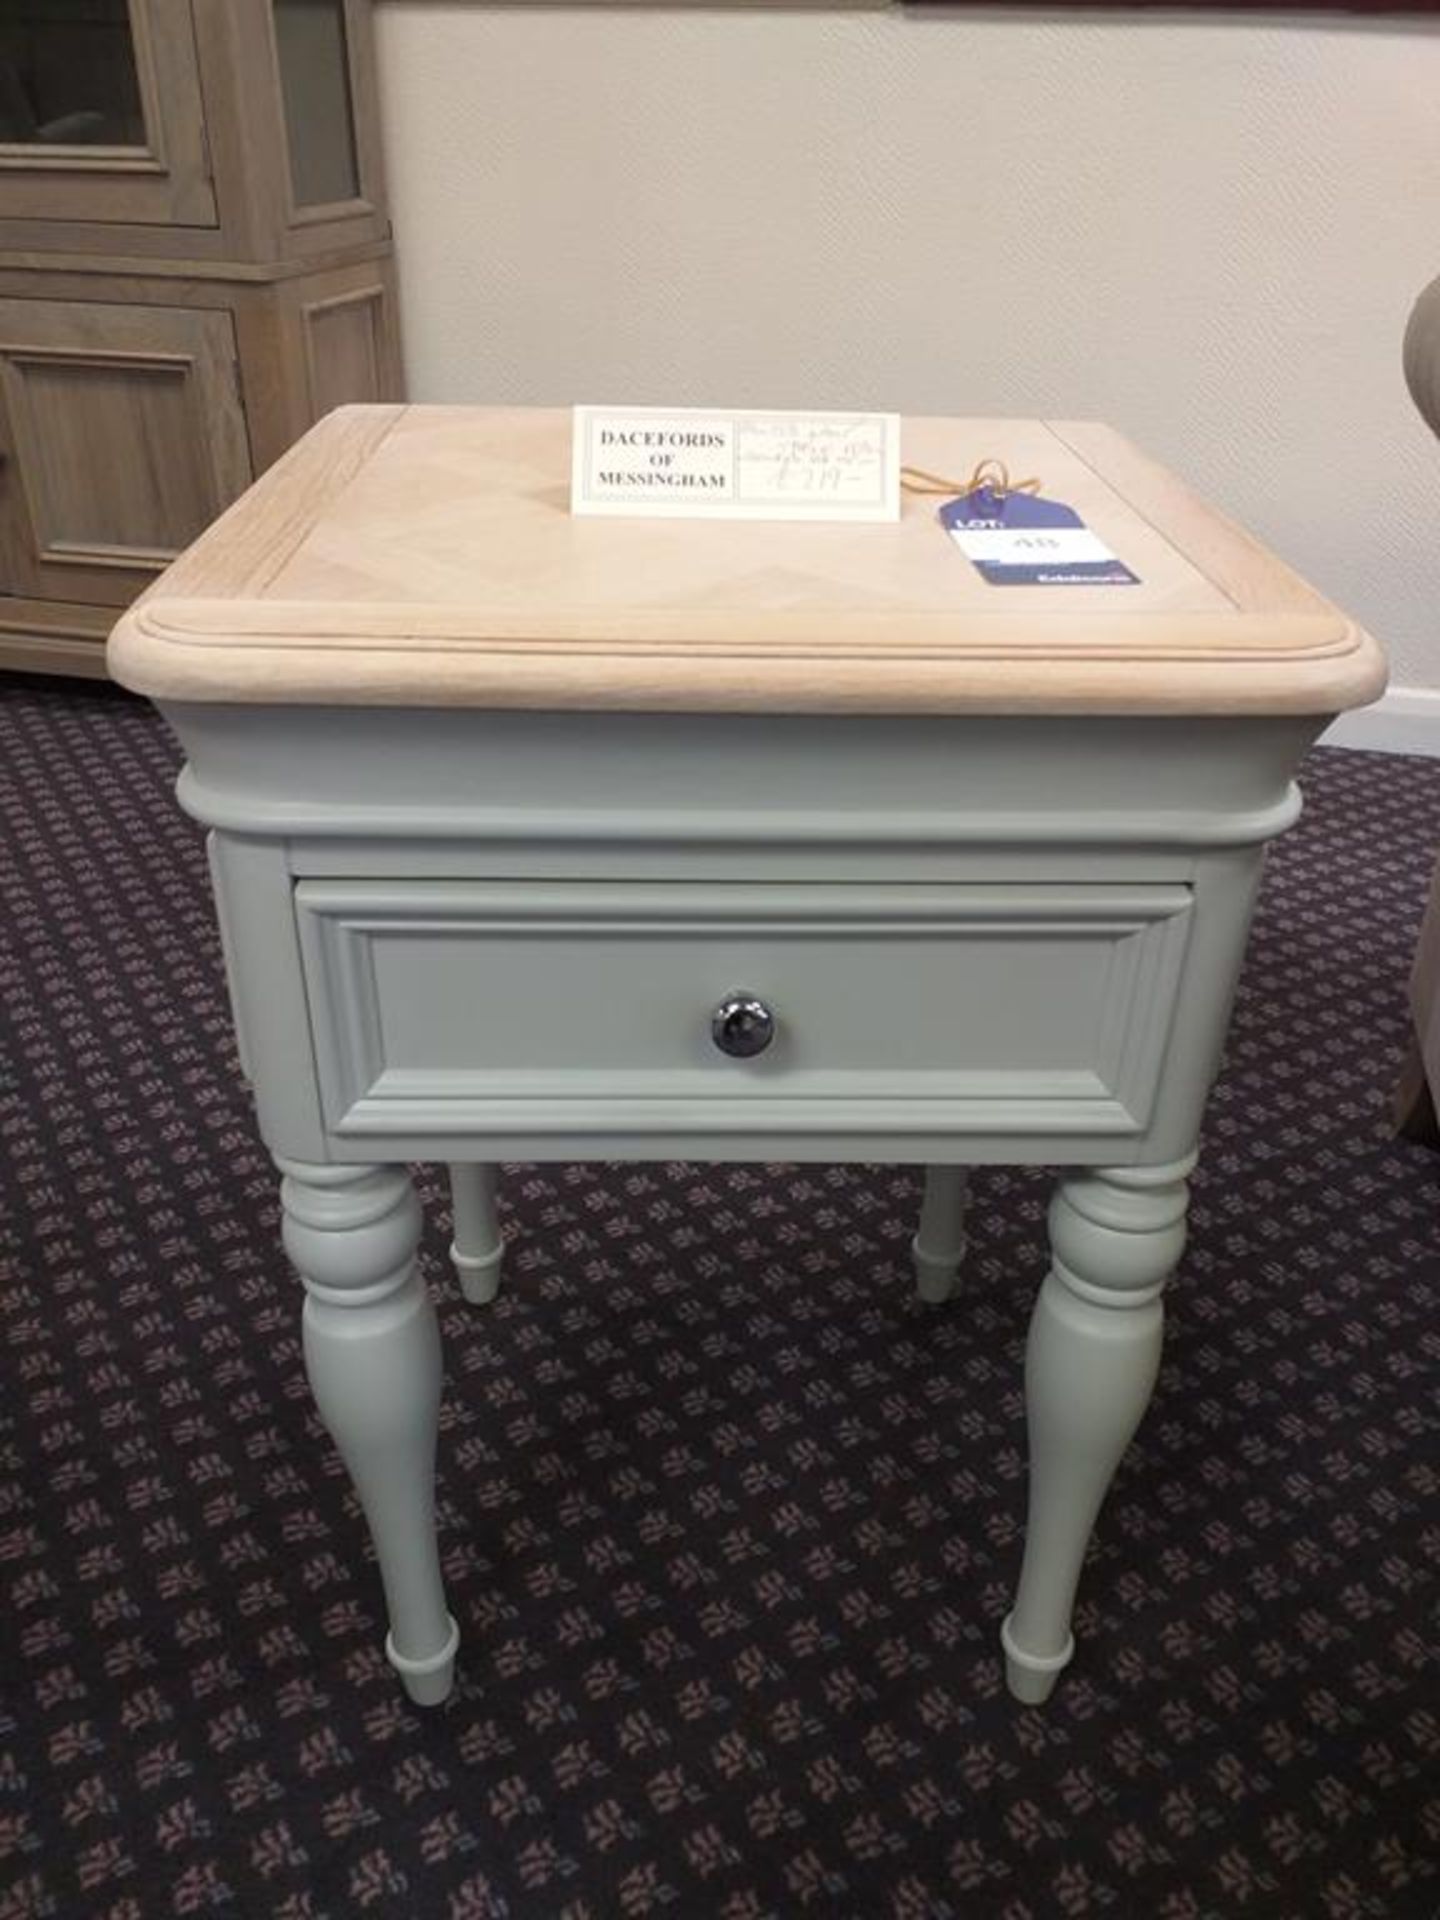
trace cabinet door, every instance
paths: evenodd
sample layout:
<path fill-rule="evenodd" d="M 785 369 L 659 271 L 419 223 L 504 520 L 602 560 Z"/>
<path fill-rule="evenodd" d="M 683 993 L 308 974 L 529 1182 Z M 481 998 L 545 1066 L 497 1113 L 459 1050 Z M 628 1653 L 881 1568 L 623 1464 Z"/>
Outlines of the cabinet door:
<path fill-rule="evenodd" d="M 0 7 L 0 218 L 13 219 L 215 226 L 216 205 L 207 157 L 190 0 L 5 0 Z"/>
<path fill-rule="evenodd" d="M 0 299 L 0 593 L 123 606 L 248 483 L 252 471 L 236 375 L 233 321 L 229 312 Z"/>
<path fill-rule="evenodd" d="M 301 220 L 362 199 L 361 160 L 356 125 L 352 68 L 355 46 L 346 0 L 271 0 L 271 16 L 284 116 L 291 207 Z"/>

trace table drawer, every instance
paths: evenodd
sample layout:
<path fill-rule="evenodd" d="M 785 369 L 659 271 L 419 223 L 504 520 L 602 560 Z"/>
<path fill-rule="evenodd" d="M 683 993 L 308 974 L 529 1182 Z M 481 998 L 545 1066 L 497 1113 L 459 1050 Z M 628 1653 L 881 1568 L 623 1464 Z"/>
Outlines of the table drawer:
<path fill-rule="evenodd" d="M 1190 890 L 1168 885 L 938 886 L 302 881 L 294 890 L 323 1110 L 333 1136 L 572 1134 L 591 1122 L 652 1132 L 884 1134 L 923 1130 L 1135 1133 L 1145 1127 L 1164 1055 L 1191 916 Z M 753 1058 L 731 1058 L 713 1038 L 712 1013 L 736 989 L 760 998 L 774 1014 L 773 1039 Z"/>

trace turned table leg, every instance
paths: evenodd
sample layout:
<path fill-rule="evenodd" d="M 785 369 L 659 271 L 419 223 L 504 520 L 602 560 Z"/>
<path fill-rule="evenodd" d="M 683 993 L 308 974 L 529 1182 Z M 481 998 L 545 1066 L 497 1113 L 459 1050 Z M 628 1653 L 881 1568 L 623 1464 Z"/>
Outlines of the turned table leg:
<path fill-rule="evenodd" d="M 464 1298 L 474 1305 L 488 1304 L 496 1298 L 500 1282 L 503 1249 L 496 1203 L 498 1168 L 492 1164 L 456 1163 L 449 1167 L 454 1224 L 454 1233 L 450 1252 Z"/>
<path fill-rule="evenodd" d="M 439 1565 L 434 1512 L 434 1465 L 442 1364 L 436 1319 L 414 1262 L 422 1222 L 419 1204 L 407 1175 L 400 1168 L 304 1165 L 280 1159 L 284 1243 L 306 1286 L 303 1328 L 306 1367 L 318 1408 L 353 1479 L 374 1540 L 390 1619 L 385 1653 L 414 1701 L 428 1706 L 444 1699 L 452 1685 L 458 1630 L 446 1607 Z"/>
<path fill-rule="evenodd" d="M 1034 1705 L 1044 1701 L 1073 1652 L 1070 1619 L 1083 1556 L 1113 1473 L 1148 1404 L 1158 1371 L 1163 1323 L 1162 1290 L 1183 1249 L 1191 1156 L 1170 1165 L 1076 1172 L 1063 1179 L 1049 1209 L 1052 1264 L 1035 1306 L 1026 1355 L 1026 1394 L 1030 1457 L 1029 1509 L 1024 1559 L 1014 1607 L 1001 1628 L 1008 1686 L 1017 1699 Z"/>
<path fill-rule="evenodd" d="M 925 1184 L 918 1230 L 911 1244 L 918 1298 L 931 1303 L 941 1303 L 950 1298 L 966 1248 L 964 1224 L 969 1195 L 969 1169 L 946 1166 L 930 1166 L 925 1171 Z"/>

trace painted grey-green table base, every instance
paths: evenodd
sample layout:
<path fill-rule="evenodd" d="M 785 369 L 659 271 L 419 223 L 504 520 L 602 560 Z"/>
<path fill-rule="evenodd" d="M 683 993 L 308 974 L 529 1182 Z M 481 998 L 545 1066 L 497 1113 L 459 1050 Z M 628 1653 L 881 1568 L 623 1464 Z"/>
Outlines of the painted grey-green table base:
<path fill-rule="evenodd" d="M 969 1177 L 966 1168 L 934 1167 L 927 1170 L 918 1228 L 911 1247 L 918 1298 L 931 1303 L 940 1304 L 951 1297 L 963 1260 L 966 1246 L 964 1224 L 969 1195 Z"/>
<path fill-rule="evenodd" d="M 391 1623 L 385 1653 L 417 1704 L 438 1704 L 450 1691 L 460 1633 L 445 1604 L 438 1556 L 433 1487 L 441 1385 L 441 1355 L 437 1319 L 415 1262 L 421 1227 L 420 1205 L 404 1169 L 307 1165 L 280 1159 L 284 1244 L 304 1284 L 303 1341 L 307 1373 L 319 1411 L 354 1482 L 375 1544 Z"/>
<path fill-rule="evenodd" d="M 1022 1703 L 1042 1704 L 1074 1652 L 1069 1623 L 1084 1554 L 1110 1480 L 1146 1408 L 1158 1370 L 1162 1329 L 1161 1290 L 1181 1255 L 1191 1157 L 1168 1167 L 1089 1172 L 1060 1182 L 1050 1212 L 1052 1267 L 1036 1302 L 1027 1345 L 1026 1392 L 1030 1458 L 1030 1502 L 1025 1555 L 1015 1606 L 1001 1627 L 1008 1686 Z M 963 1261 L 969 1176 L 964 1168 L 927 1168 L 918 1230 L 911 1246 L 919 1298 L 935 1305 L 950 1299 Z M 494 1300 L 500 1278 L 501 1240 L 496 1209 L 496 1170 L 491 1166 L 455 1165 L 450 1168 L 455 1221 L 452 1255 L 464 1297 L 479 1305 Z"/>
<path fill-rule="evenodd" d="M 1036 1302 L 1028 1336 L 1025 1377 L 1030 1473 L 1025 1553 L 1015 1603 L 1000 1630 L 1010 1691 L 1026 1704 L 1043 1703 L 1074 1651 L 1069 1622 L 1083 1558 L 1109 1483 L 1151 1397 L 1159 1366 L 1163 1325 L 1162 1290 L 1183 1249 L 1191 1156 L 1167 1166 L 1087 1171 L 1061 1179 L 1049 1210 L 1051 1265 Z"/>
<path fill-rule="evenodd" d="M 1031 1485 L 1025 1554 L 1016 1602 L 1000 1629 L 1009 1689 L 1024 1704 L 1043 1704 L 1075 1651 L 1069 1622 L 1085 1550 L 1111 1479 L 1148 1403 L 1159 1367 L 1163 1321 L 1160 1294 L 1183 1248 L 1191 1157 L 1170 1166 L 1089 1171 L 1060 1182 L 1048 1216 L 1053 1261 L 1034 1308 L 1027 1347 L 1026 1388 Z M 969 1175 L 962 1167 L 927 1168 L 918 1230 L 911 1246 L 919 1298 L 935 1305 L 949 1300 L 964 1260 Z M 450 1168 L 455 1224 L 452 1257 L 465 1299 L 480 1305 L 494 1300 L 500 1278 L 501 1238 L 496 1207 L 496 1168 L 455 1164 Z"/>
<path fill-rule="evenodd" d="M 494 1301 L 500 1285 L 503 1248 L 496 1204 L 497 1168 L 489 1163 L 454 1163 L 450 1168 L 453 1221 L 451 1256 L 463 1296 L 470 1304 L 483 1305 Z"/>
<path fill-rule="evenodd" d="M 377 1550 L 389 1617 L 386 1654 L 417 1702 L 438 1703 L 451 1687 L 458 1635 L 441 1590 L 432 1493 L 441 1374 L 437 1324 L 414 1265 L 420 1217 L 404 1164 L 442 1160 L 453 1170 L 455 1267 L 467 1300 L 493 1300 L 502 1268 L 493 1168 L 511 1160 L 887 1161 L 928 1168 L 911 1254 L 919 1296 L 943 1302 L 964 1260 L 966 1166 L 1024 1164 L 1062 1168 L 1050 1214 L 1051 1263 L 1034 1310 L 1025 1365 L 1031 1479 L 1025 1557 L 1002 1641 L 1011 1693 L 1039 1703 L 1071 1655 L 1070 1620 L 1082 1557 L 1111 1477 L 1149 1397 L 1158 1365 L 1162 1288 L 1181 1251 L 1188 1176 L 1205 1098 L 1215 1076 L 1265 843 L 1296 817 L 1292 771 L 1324 719 L 617 715 L 176 707 L 166 709 L 188 752 L 181 800 L 206 825 L 239 1043 L 261 1133 L 281 1168 L 285 1242 L 305 1285 L 304 1351 L 319 1410 L 355 1483 Z M 779 994 L 780 1038 L 759 1062 L 723 1062 L 703 1050 L 713 996 L 733 987 Z"/>
<path fill-rule="evenodd" d="M 305 1284 L 304 1351 L 317 1406 L 353 1479 L 375 1543 L 390 1618 L 387 1657 L 418 1704 L 437 1704 L 451 1687 L 459 1632 L 446 1607 L 435 1539 L 433 1487 L 441 1376 L 436 1318 L 415 1264 L 421 1210 L 403 1169 L 309 1166 L 281 1160 L 285 1245 Z M 1084 1553 L 1109 1482 L 1150 1398 L 1159 1364 L 1162 1325 L 1161 1290 L 1181 1254 L 1191 1157 L 1169 1166 L 1087 1171 L 1061 1178 L 1049 1213 L 1052 1262 L 1032 1315 L 1025 1367 L 1031 1486 L 1025 1555 L 1015 1605 L 1001 1629 L 1010 1692 L 1027 1704 L 1043 1703 L 1074 1651 L 1069 1623 Z M 459 1162 L 451 1167 L 457 1269 L 466 1298 L 481 1305 L 496 1297 L 501 1255 L 494 1166 Z M 920 1297 L 940 1301 L 949 1295 L 963 1250 L 964 1169 L 929 1168 L 914 1251 Z"/>
<path fill-rule="evenodd" d="M 470 1304 L 483 1305 L 494 1301 L 500 1285 L 503 1247 L 497 1208 L 497 1169 L 490 1164 L 454 1163 L 449 1168 L 454 1227 L 450 1253 L 463 1296 Z M 912 1247 L 918 1297 L 938 1304 L 950 1298 L 965 1253 L 964 1219 L 968 1198 L 968 1172 L 963 1168 L 931 1168 L 927 1173 L 920 1223 Z"/>

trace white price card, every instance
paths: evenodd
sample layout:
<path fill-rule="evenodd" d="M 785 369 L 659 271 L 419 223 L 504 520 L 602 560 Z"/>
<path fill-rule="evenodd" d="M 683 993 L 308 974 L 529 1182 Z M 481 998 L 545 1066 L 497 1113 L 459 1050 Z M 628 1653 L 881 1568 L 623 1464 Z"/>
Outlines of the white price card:
<path fill-rule="evenodd" d="M 871 522 L 899 519 L 899 416 L 881 413 L 804 413 L 578 406 L 574 409 L 571 512 L 580 515 Z"/>

